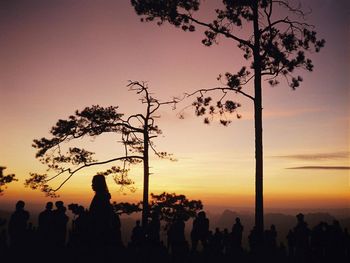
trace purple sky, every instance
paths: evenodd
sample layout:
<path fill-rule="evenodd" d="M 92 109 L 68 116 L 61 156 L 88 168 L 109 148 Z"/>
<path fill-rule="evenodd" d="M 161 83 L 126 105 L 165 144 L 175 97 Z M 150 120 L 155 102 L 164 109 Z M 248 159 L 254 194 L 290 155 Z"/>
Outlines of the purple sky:
<path fill-rule="evenodd" d="M 12 184 L 0 202 L 17 199 L 20 193 L 25 198 L 40 198 L 41 194 L 23 188 L 22 184 L 30 171 L 39 171 L 44 169 L 34 157 L 35 151 L 31 147 L 32 139 L 46 136 L 50 127 L 60 118 L 65 118 L 76 110 L 92 104 L 109 105 L 119 105 L 123 112 L 130 113 L 142 110 L 137 96 L 127 91 L 128 80 L 145 80 L 159 99 L 166 99 L 200 88 L 209 88 L 218 85 L 216 78 L 220 73 L 237 71 L 244 62 L 241 52 L 231 42 L 221 38 L 219 45 L 208 48 L 201 45 L 202 31 L 187 33 L 167 25 L 159 27 L 152 23 L 141 23 L 128 1 L 76 1 L 66 0 L 19 1 L 0 1 L 0 120 L 1 124 L 0 151 L 0 164 L 8 167 L 7 171 L 16 173 L 21 182 Z M 326 40 L 326 46 L 319 54 L 311 56 L 315 65 L 314 73 L 303 72 L 304 81 L 299 89 L 293 92 L 282 80 L 278 87 L 264 87 L 264 132 L 266 196 L 272 206 L 283 205 L 283 200 L 293 202 L 292 195 L 301 203 L 307 199 L 320 203 L 345 205 L 349 203 L 349 170 L 314 170 L 284 169 L 292 167 L 315 166 L 349 166 L 349 108 L 350 58 L 349 1 L 312 0 L 300 2 L 306 7 L 313 7 L 308 22 L 315 24 L 319 35 Z M 254 161 L 252 107 L 248 100 L 238 97 L 243 106 L 241 110 L 242 120 L 234 121 L 227 129 L 215 123 L 207 127 L 202 124 L 202 120 L 194 117 L 191 109 L 187 110 L 185 121 L 177 120 L 176 113 L 170 109 L 163 109 L 160 123 L 165 137 L 158 140 L 159 148 L 174 153 L 180 160 L 176 163 L 153 160 L 154 178 L 150 185 L 155 192 L 164 190 L 184 193 L 214 204 L 223 200 L 235 205 L 253 206 L 254 180 Z M 86 176 L 78 175 L 62 194 L 63 198 L 91 194 L 89 181 L 94 172 L 89 172 Z M 113 196 L 117 199 L 139 200 L 142 192 L 140 172 L 137 167 L 134 175 L 138 191 L 134 194 L 128 193 L 126 197 L 116 191 Z M 101 138 L 93 146 L 101 159 L 114 153 L 115 149 L 108 144 L 108 138 Z M 310 158 L 296 159 L 284 157 L 299 155 L 317 156 L 321 154 L 331 156 L 340 152 L 344 154 L 342 158 L 314 159 Z M 204 18 L 210 16 L 214 1 L 204 1 L 203 10 L 199 15 Z M 328 194 L 324 194 L 330 185 L 333 189 Z M 273 203 L 277 196 L 282 201 Z"/>

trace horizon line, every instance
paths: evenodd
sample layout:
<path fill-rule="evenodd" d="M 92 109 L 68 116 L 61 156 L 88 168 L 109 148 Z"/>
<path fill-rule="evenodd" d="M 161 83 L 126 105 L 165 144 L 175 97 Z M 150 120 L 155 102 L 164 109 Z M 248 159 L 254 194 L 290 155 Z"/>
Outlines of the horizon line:
<path fill-rule="evenodd" d="M 284 169 L 301 169 L 299 170 L 306 169 L 323 170 L 350 170 L 350 166 L 299 166 L 295 167 L 289 167 Z"/>

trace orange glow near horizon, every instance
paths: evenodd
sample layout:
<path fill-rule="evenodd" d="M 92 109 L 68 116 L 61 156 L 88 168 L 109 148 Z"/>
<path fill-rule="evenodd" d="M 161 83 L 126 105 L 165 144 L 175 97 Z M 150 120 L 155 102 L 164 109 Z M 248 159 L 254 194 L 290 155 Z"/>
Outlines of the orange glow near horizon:
<path fill-rule="evenodd" d="M 240 169 L 224 158 L 221 158 L 221 167 L 216 167 L 214 163 L 220 163 L 220 160 L 204 155 L 193 160 L 185 157 L 181 158 L 176 162 L 172 162 L 165 160 L 151 160 L 151 166 L 156 168 L 152 169 L 152 174 L 150 180 L 150 192 L 158 194 L 164 191 L 185 194 L 188 198 L 203 200 L 204 206 L 237 207 L 254 208 L 254 169 Z M 303 171 L 283 169 L 279 169 L 279 165 L 270 165 L 271 160 L 276 158 L 266 158 L 265 183 L 264 203 L 266 208 L 318 208 L 322 209 L 329 208 L 347 208 L 350 202 L 349 189 L 349 175 L 347 170 L 333 171 L 331 176 L 328 171 L 318 171 L 316 176 L 312 175 L 316 171 Z M 59 192 L 60 198 L 68 203 L 77 202 L 88 206 L 93 195 L 91 187 L 91 179 L 95 172 L 87 170 L 75 175 Z M 141 165 L 134 166 L 129 176 L 135 180 L 136 192 L 132 193 L 126 189 L 122 193 L 111 177 L 106 179 L 114 202 L 138 202 L 142 200 L 142 169 Z M 15 203 L 20 197 L 30 203 L 43 204 L 51 198 L 45 198 L 41 192 L 23 188 L 20 182 L 15 182 L 9 186 L 4 196 L 7 204 L 10 202 Z M 197 162 L 207 163 L 211 161 L 212 165 L 201 167 Z M 241 162 L 250 164 L 252 168 L 254 163 L 250 160 L 241 160 Z M 309 180 L 310 176 L 315 176 L 318 180 Z M 336 177 L 329 181 L 329 176 Z M 213 172 L 219 175 L 213 176 Z M 185 170 L 186 174 L 181 172 Z"/>

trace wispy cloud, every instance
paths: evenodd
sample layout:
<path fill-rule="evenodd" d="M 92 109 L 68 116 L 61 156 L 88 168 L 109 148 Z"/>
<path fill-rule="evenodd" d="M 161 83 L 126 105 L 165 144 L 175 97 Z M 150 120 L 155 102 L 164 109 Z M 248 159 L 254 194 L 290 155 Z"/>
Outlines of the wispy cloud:
<path fill-rule="evenodd" d="M 285 155 L 273 156 L 271 157 L 278 158 L 290 159 L 299 160 L 310 160 L 314 161 L 316 160 L 321 161 L 325 160 L 344 159 L 348 159 L 350 155 L 349 152 L 343 151 L 341 152 L 319 153 L 303 154 L 297 154 Z"/>
<path fill-rule="evenodd" d="M 289 169 L 306 170 L 350 170 L 350 166 L 302 166 L 298 167 L 293 167 L 287 168 L 285 169 Z"/>

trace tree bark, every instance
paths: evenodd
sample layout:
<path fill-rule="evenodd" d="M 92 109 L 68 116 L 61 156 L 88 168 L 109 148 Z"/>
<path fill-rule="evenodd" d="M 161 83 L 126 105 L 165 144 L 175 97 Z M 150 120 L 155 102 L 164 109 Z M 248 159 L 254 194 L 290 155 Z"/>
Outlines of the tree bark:
<path fill-rule="evenodd" d="M 258 1 L 254 1 L 253 8 L 254 19 L 253 23 L 254 29 L 254 48 L 253 52 L 254 60 L 254 72 L 255 76 L 254 81 L 254 90 L 255 94 L 254 107 L 255 131 L 255 157 L 256 161 L 255 172 L 255 188 L 256 192 L 255 199 L 255 224 L 258 237 L 260 241 L 262 240 L 264 228 L 263 196 L 263 141 L 262 118 L 262 94 L 261 71 L 260 42 L 259 18 L 258 9 Z"/>
<path fill-rule="evenodd" d="M 144 156 L 143 163 L 144 178 L 143 187 L 143 201 L 142 220 L 142 226 L 145 228 L 147 226 L 148 222 L 149 206 L 149 202 L 148 198 L 149 194 L 149 139 L 148 128 L 148 124 L 146 121 L 145 126 L 145 130 L 143 135 L 144 137 L 144 147 L 143 158 Z"/>

